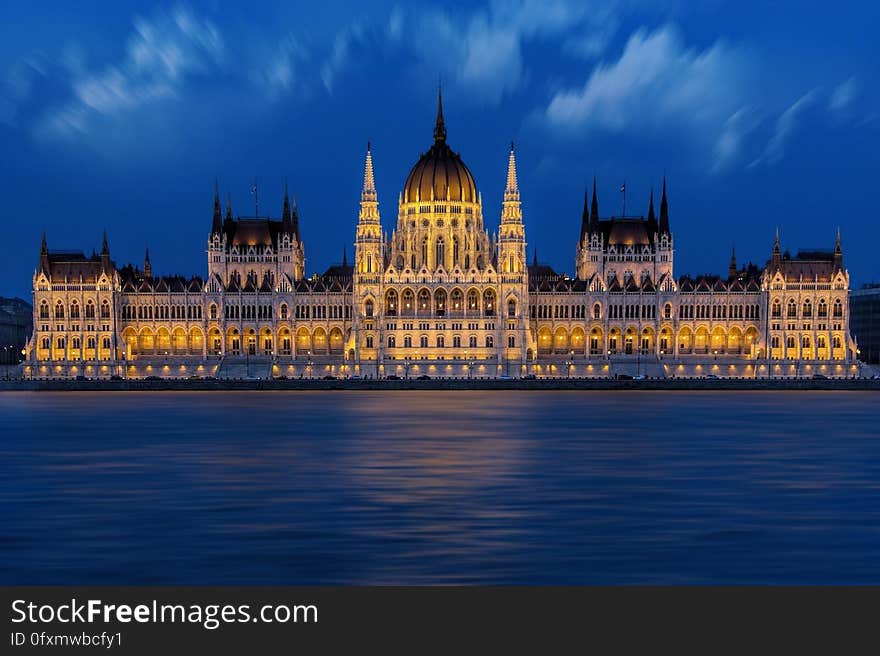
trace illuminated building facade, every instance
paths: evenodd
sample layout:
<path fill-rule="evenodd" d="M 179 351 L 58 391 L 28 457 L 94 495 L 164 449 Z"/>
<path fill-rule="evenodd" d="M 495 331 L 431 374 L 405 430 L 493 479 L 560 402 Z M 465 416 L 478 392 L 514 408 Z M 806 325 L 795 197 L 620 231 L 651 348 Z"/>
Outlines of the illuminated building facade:
<path fill-rule="evenodd" d="M 559 274 L 535 260 L 529 265 L 514 149 L 511 143 L 498 233 L 491 236 L 484 223 L 482 199 L 470 170 L 448 144 L 440 97 L 432 144 L 410 171 L 398 200 L 397 223 L 390 236 L 382 230 L 371 150 L 367 149 L 353 259 L 307 278 L 297 209 L 285 190 L 281 219 L 234 217 L 228 201 L 224 217 L 216 187 L 205 278 L 154 276 L 147 252 L 142 268 L 114 265 L 105 234 L 100 254 L 50 252 L 44 238 L 34 279 L 34 330 L 24 374 L 31 376 L 216 376 L 221 378 L 354 376 L 375 377 L 618 376 L 851 376 L 856 369 L 856 346 L 849 333 L 849 276 L 845 270 L 839 234 L 833 251 L 782 253 L 778 234 L 766 267 L 738 267 L 733 255 L 726 276 L 674 277 L 674 249 L 665 179 L 656 213 L 652 191 L 646 217 L 600 218 L 596 186 L 585 196 L 573 276 Z"/>

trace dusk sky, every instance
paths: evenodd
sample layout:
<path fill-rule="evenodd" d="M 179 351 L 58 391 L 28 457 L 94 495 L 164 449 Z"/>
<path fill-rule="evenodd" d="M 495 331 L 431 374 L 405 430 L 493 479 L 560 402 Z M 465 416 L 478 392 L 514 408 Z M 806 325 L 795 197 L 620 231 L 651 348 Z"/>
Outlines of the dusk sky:
<path fill-rule="evenodd" d="M 483 196 L 485 223 L 494 232 L 499 221 L 509 142 L 515 140 L 528 249 L 561 272 L 572 272 L 585 186 L 597 175 L 601 215 L 621 213 L 620 185 L 627 180 L 627 214 L 646 213 L 649 192 L 667 175 L 677 274 L 725 273 L 733 245 L 741 262 L 765 263 L 778 226 L 784 249 L 832 248 L 838 226 L 854 288 L 880 277 L 874 256 L 880 239 L 880 51 L 877 44 L 880 4 L 872 2 L 691 2 L 538 0 L 478 3 L 325 2 L 317 3 L 207 3 L 83 2 L 5 3 L 0 31 L 0 196 L 5 237 L 0 295 L 29 297 L 43 230 L 51 249 L 99 249 L 105 227 L 116 264 L 141 263 L 148 245 L 155 273 L 203 276 L 215 176 L 237 215 L 253 216 L 252 181 L 259 179 L 261 213 L 279 217 L 285 177 L 297 200 L 309 274 L 323 271 L 353 245 L 366 142 L 371 140 L 383 226 L 394 229 L 398 194 L 410 168 L 431 143 L 438 81 L 442 77 L 448 141 L 467 163 Z"/>

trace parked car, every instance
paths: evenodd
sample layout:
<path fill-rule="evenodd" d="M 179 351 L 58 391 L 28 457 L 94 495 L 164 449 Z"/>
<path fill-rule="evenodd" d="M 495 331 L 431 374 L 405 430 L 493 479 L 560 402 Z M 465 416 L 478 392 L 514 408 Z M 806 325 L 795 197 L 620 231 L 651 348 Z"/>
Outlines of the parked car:
<path fill-rule="evenodd" d="M 537 378 L 535 374 L 528 374 L 522 377 L 525 380 L 536 380 L 536 378 Z"/>
<path fill-rule="evenodd" d="M 633 376 L 632 375 L 619 373 L 615 376 L 617 380 L 633 380 Z"/>
<path fill-rule="evenodd" d="M 115 374 L 110 376 L 110 380 L 122 380 L 122 377 L 119 375 Z"/>
<path fill-rule="evenodd" d="M 820 373 L 815 373 L 817 374 L 813 374 L 812 379 L 817 380 L 828 380 L 828 376 L 825 375 Z"/>
<path fill-rule="evenodd" d="M 385 377 L 387 381 L 388 380 L 400 380 L 400 377 L 392 374 Z"/>
<path fill-rule="evenodd" d="M 712 380 L 719 380 L 719 376 L 714 374 L 708 374 L 704 376 L 704 378 Z"/>
<path fill-rule="evenodd" d="M 417 377 L 418 380 L 430 380 L 431 378 L 430 376 L 426 374 L 423 374 Z"/>
<path fill-rule="evenodd" d="M 323 380 L 334 380 L 338 379 L 334 376 L 329 374 L 324 376 L 323 375 Z"/>
<path fill-rule="evenodd" d="M 640 381 L 646 380 L 648 376 L 644 375 L 637 375 L 633 377 L 633 380 Z"/>

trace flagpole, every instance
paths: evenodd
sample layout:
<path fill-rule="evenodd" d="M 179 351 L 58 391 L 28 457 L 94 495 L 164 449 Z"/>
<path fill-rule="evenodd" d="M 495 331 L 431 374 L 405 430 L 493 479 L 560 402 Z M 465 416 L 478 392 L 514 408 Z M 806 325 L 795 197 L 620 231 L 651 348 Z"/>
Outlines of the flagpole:
<path fill-rule="evenodd" d="M 626 183 L 624 179 L 623 185 L 621 187 L 621 191 L 623 195 L 623 202 L 622 217 L 620 218 L 625 218 L 626 196 Z"/>

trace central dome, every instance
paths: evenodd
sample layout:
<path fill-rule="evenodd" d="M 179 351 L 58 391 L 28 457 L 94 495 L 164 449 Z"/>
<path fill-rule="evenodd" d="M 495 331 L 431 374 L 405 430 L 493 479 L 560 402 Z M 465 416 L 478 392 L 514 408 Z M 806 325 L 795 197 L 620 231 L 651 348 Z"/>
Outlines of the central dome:
<path fill-rule="evenodd" d="M 403 192 L 403 202 L 408 203 L 437 200 L 441 201 L 476 202 L 477 197 L 474 179 L 471 173 L 458 154 L 452 151 L 446 142 L 446 132 L 442 110 L 442 96 L 438 96 L 438 112 L 434 132 L 434 144 L 427 152 L 423 154 L 408 175 Z"/>

